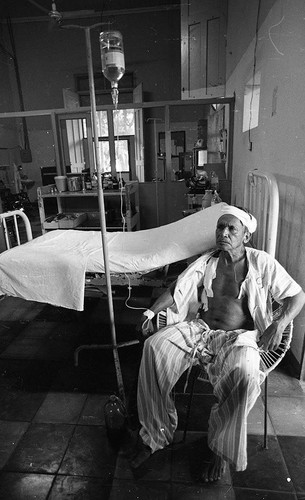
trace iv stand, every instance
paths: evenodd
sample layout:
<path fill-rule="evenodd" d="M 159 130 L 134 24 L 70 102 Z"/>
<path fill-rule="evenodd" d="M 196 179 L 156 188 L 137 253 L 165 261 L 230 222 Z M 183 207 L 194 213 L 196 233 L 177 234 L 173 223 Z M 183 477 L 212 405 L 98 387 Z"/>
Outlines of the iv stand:
<path fill-rule="evenodd" d="M 104 260 L 106 283 L 111 333 L 112 344 L 98 345 L 92 344 L 79 346 L 75 351 L 75 365 L 78 366 L 78 354 L 81 350 L 88 349 L 112 349 L 113 353 L 119 395 L 126 408 L 126 399 L 120 363 L 118 351 L 118 348 L 138 343 L 138 340 L 117 344 L 115 324 L 110 272 L 107 242 L 106 237 L 106 222 L 104 200 L 101 173 L 101 164 L 98 149 L 98 130 L 96 112 L 96 105 L 94 79 L 90 33 L 90 30 L 102 25 L 104 23 L 98 23 L 91 26 L 67 25 L 60 28 L 75 28 L 85 30 L 86 41 L 87 63 L 88 67 L 91 115 L 93 125 L 94 137 L 95 157 L 98 185 L 98 196 L 99 212 Z"/>

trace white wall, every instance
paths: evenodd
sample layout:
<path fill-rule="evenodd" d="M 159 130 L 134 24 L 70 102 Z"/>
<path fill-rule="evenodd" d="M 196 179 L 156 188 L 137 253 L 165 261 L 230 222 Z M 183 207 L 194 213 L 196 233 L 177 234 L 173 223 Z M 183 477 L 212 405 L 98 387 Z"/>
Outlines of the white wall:
<path fill-rule="evenodd" d="M 228 34 L 227 59 L 228 77 L 226 93 L 229 97 L 236 92 L 236 104 L 234 130 L 233 173 L 233 183 L 232 202 L 241 203 L 246 173 L 254 168 L 273 173 L 278 181 L 280 192 L 280 222 L 277 258 L 305 290 L 305 125 L 305 0 L 276 0 L 268 12 L 264 11 L 264 17 L 260 19 L 257 41 L 256 66 L 261 72 L 261 86 L 259 120 L 258 127 L 251 131 L 252 151 L 248 151 L 249 137 L 247 132 L 242 133 L 243 97 L 245 84 L 252 76 L 254 57 L 256 16 L 258 0 L 230 0 L 228 16 Z M 295 321 L 292 352 L 300 364 L 303 357 L 305 322 L 304 309 Z M 244 25 L 248 25 L 247 36 L 241 38 L 236 26 Z M 239 51 L 244 39 L 246 43 L 241 57 L 236 57 L 234 65 L 230 65 L 235 53 Z M 251 12 L 251 27 L 249 21 L 249 12 Z"/>

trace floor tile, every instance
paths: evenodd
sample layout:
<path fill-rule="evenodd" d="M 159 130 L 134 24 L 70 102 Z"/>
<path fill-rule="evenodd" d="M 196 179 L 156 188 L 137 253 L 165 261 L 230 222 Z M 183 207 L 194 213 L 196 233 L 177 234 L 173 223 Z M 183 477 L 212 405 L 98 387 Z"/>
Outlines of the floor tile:
<path fill-rule="evenodd" d="M 259 397 L 256 402 L 254 406 L 251 410 L 248 416 L 247 425 L 247 430 L 248 434 L 264 435 L 264 405 L 261 397 Z M 267 415 L 267 429 L 268 435 L 274 435 L 275 433 L 272 423 L 270 419 L 269 415 Z"/>
<path fill-rule="evenodd" d="M 31 421 L 45 398 L 45 394 L 38 392 L 28 393 L 21 390 L 9 390 L 4 388 L 0 388 L 0 419 L 4 420 L 23 421 Z"/>
<path fill-rule="evenodd" d="M 78 424 L 83 425 L 105 425 L 104 411 L 104 407 L 109 398 L 108 396 L 102 395 L 92 394 L 87 397 L 86 401 L 79 418 Z"/>
<path fill-rule="evenodd" d="M 57 360 L 55 361 L 36 359 L 32 360 L 29 360 L 25 370 L 23 374 L 23 383 L 22 387 L 24 391 L 32 392 L 37 391 L 43 391 L 48 392 L 52 385 L 53 381 L 57 374 L 60 364 Z"/>
<path fill-rule="evenodd" d="M 44 401 L 34 418 L 34 422 L 59 422 L 63 423 L 76 424 L 78 420 L 86 400 L 87 396 L 86 394 L 57 393 L 56 393 L 50 392 L 46 396 Z"/>
<path fill-rule="evenodd" d="M 285 396 L 290 397 L 294 396 L 305 397 L 305 393 L 302 389 L 300 382 L 297 378 L 291 376 L 287 376 L 287 373 L 284 368 L 280 365 L 277 369 L 272 371 L 268 377 L 268 394 L 271 396 Z"/>
<path fill-rule="evenodd" d="M 172 481 L 177 482 L 196 482 L 199 480 L 205 464 L 210 461 L 211 453 L 207 444 L 207 437 L 203 433 L 191 432 L 187 434 L 185 442 L 182 442 L 172 445 Z M 218 483 L 220 486 L 229 485 L 231 484 L 230 472 L 227 466 L 224 476 Z M 177 434 L 176 439 L 179 440 L 179 434 Z"/>
<path fill-rule="evenodd" d="M 27 301 L 17 297 L 12 297 L 6 296 L 4 300 L 0 302 L 0 321 L 19 321 L 26 322 L 31 321 L 37 317 L 45 306 L 45 305 L 37 302 Z"/>
<path fill-rule="evenodd" d="M 269 436 L 267 450 L 262 447 L 262 440 L 261 436 L 248 436 L 248 466 L 246 470 L 242 472 L 238 472 L 231 470 L 231 474 L 233 486 L 254 489 L 258 487 L 263 490 L 271 490 L 283 492 L 293 492 L 293 486 L 287 479 L 289 475 L 278 441 L 274 436 Z"/>
<path fill-rule="evenodd" d="M 52 484 L 54 476 L 41 474 L 26 474 L 11 472 L 2 472 L 0 475 L 0 498 L 4 500 L 46 500 Z"/>
<path fill-rule="evenodd" d="M 232 487 L 227 485 L 220 486 L 219 482 L 215 484 L 173 484 L 172 489 L 172 500 L 177 500 L 235 500 L 235 496 L 234 491 Z M 244 500 L 246 500 L 246 496 Z"/>
<path fill-rule="evenodd" d="M 14 360 L 0 359 L 0 387 L 15 390 L 20 390 L 24 388 L 25 381 L 30 371 L 31 360 Z"/>
<path fill-rule="evenodd" d="M 303 493 L 305 498 L 305 437 L 297 436 L 298 437 L 286 436 L 278 436 L 279 443 L 289 472 L 290 477 L 296 490 L 297 494 Z"/>
<path fill-rule="evenodd" d="M 234 488 L 235 500 L 297 500 L 297 497 L 295 493 L 283 492 L 258 489 L 238 488 Z"/>
<path fill-rule="evenodd" d="M 129 464 L 129 461 L 127 457 L 119 454 L 117 459 L 114 477 L 118 479 L 133 480 L 137 482 L 142 481 L 170 481 L 171 475 L 171 448 L 166 448 L 166 449 L 158 451 L 153 454 L 137 469 L 132 469 Z"/>
<path fill-rule="evenodd" d="M 16 337 L 21 334 L 22 330 L 27 327 L 27 323 L 23 323 L 19 321 L 1 321 L 0 319 L 0 356 L 1 358 L 1 354 Z M 0 308 L 1 306 L 1 301 L 0 303 Z"/>
<path fill-rule="evenodd" d="M 30 424 L 26 422 L 20 422 L 0 421 L 0 469 L 5 465 L 13 451 L 16 447 L 19 441 L 27 430 Z"/>
<path fill-rule="evenodd" d="M 42 339 L 39 340 L 31 338 L 23 338 L 21 341 L 18 336 L 2 353 L 1 356 L 2 359 L 9 359 L 7 358 L 16 359 L 35 359 L 36 355 L 44 344 L 45 341 Z"/>
<path fill-rule="evenodd" d="M 21 340 L 25 338 L 31 338 L 35 339 L 40 340 L 52 337 L 55 333 L 58 326 L 58 322 L 34 321 L 32 321 L 24 327 L 22 332 L 18 336 L 18 340 Z"/>
<path fill-rule="evenodd" d="M 64 339 L 53 338 L 51 339 L 47 339 L 44 341 L 40 341 L 38 350 L 34 354 L 32 359 L 55 360 L 63 360 L 69 362 L 73 362 L 74 345 L 71 345 L 71 342 L 68 342 Z"/>
<path fill-rule="evenodd" d="M 305 436 L 305 420 L 304 416 L 305 412 L 305 398 L 301 397 L 268 397 L 268 411 L 275 430 L 278 435 Z"/>
<path fill-rule="evenodd" d="M 73 426 L 62 424 L 32 424 L 18 444 L 15 450 L 10 457 L 5 466 L 5 470 L 25 472 L 48 473 L 57 473 L 73 431 Z"/>
<path fill-rule="evenodd" d="M 105 428 L 101 426 L 77 426 L 68 448 L 59 472 L 61 474 L 94 477 L 102 478 L 106 484 L 112 481 L 116 463 L 116 455 L 109 445 Z"/>
<path fill-rule="evenodd" d="M 50 493 L 48 500 L 89 500 L 108 500 L 111 489 L 111 485 L 105 485 L 101 479 L 95 478 L 87 478 L 67 476 L 58 476 L 55 480 Z"/>
<path fill-rule="evenodd" d="M 52 383 L 52 391 L 79 392 L 102 394 L 106 395 L 117 392 L 118 388 L 112 352 L 98 351 L 99 352 L 87 354 L 87 352 L 81 353 L 79 360 L 79 366 L 75 367 L 72 360 L 66 363 L 62 363 Z M 121 365 L 125 387 L 128 387 L 124 368 Z"/>
<path fill-rule="evenodd" d="M 169 484 L 163 483 L 154 483 L 149 482 L 137 483 L 126 481 L 115 480 L 112 486 L 111 493 L 108 500 L 170 500 L 170 488 Z"/>

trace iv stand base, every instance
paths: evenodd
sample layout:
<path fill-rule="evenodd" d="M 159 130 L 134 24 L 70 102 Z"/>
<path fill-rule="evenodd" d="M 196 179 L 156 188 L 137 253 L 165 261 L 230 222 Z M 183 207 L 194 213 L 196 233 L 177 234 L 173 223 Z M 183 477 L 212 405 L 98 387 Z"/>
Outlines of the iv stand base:
<path fill-rule="evenodd" d="M 79 358 L 79 352 L 83 350 L 93 350 L 108 349 L 117 350 L 118 348 L 125 347 L 137 344 L 141 343 L 140 342 L 139 340 L 131 340 L 133 341 L 129 341 L 116 344 L 118 345 L 107 344 L 101 345 L 103 344 L 95 344 L 81 345 L 77 348 L 75 349 L 74 354 L 74 366 L 78 368 L 79 362 L 78 364 Z"/>

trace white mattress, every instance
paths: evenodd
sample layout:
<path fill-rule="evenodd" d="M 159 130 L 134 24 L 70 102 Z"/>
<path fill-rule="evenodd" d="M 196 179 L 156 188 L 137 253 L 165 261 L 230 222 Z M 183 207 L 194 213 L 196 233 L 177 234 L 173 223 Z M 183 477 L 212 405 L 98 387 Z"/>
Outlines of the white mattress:
<path fill-rule="evenodd" d="M 78 310 L 83 310 L 84 300 L 85 272 L 104 273 L 104 264 L 101 233 L 97 231 L 55 230 L 47 233 L 29 242 L 0 254 L 0 293 Z M 216 223 L 221 213 L 221 208 L 224 204 L 220 203 L 173 223 L 157 228 L 135 232 L 114 232 L 106 233 L 110 272 L 117 273 L 148 272 L 159 267 L 199 254 L 215 245 L 215 233 Z"/>

